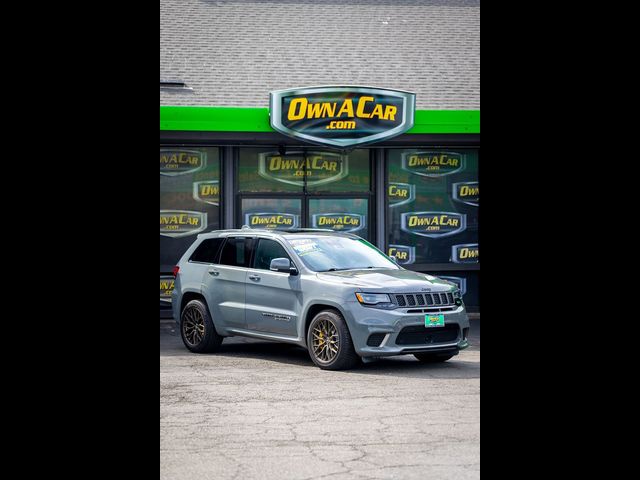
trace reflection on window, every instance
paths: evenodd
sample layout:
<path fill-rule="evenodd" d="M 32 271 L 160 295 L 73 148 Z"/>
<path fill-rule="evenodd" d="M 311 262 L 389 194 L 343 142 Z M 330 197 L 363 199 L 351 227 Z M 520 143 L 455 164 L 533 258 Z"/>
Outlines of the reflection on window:
<path fill-rule="evenodd" d="M 308 224 L 313 228 L 329 229 L 338 232 L 346 232 L 355 234 L 363 238 L 369 238 L 368 199 L 356 198 L 358 199 L 311 198 L 309 201 L 309 219 Z"/>
<path fill-rule="evenodd" d="M 388 254 L 395 256 L 400 264 L 425 263 L 479 263 L 478 238 L 479 186 L 478 177 L 478 150 L 460 149 L 392 149 L 388 149 L 388 175 L 387 198 L 389 206 L 389 228 L 387 236 Z"/>
<path fill-rule="evenodd" d="M 220 229 L 219 207 L 220 203 L 220 165 L 218 148 L 184 147 L 164 147 L 160 148 L 160 264 L 172 267 L 193 242 L 197 233 Z"/>
<path fill-rule="evenodd" d="M 294 192 L 303 193 L 305 188 L 307 192 L 366 192 L 370 190 L 370 166 L 368 150 L 355 150 L 346 155 L 336 152 L 311 149 L 291 149 L 282 154 L 275 148 L 258 149 L 252 148 L 241 148 L 238 173 L 240 191 L 256 193 L 261 192 Z"/>
<path fill-rule="evenodd" d="M 278 230 L 288 230 L 301 227 L 301 199 L 255 199 L 243 198 L 241 204 L 241 215 L 240 226 L 246 225 L 252 228 L 258 228 Z"/>

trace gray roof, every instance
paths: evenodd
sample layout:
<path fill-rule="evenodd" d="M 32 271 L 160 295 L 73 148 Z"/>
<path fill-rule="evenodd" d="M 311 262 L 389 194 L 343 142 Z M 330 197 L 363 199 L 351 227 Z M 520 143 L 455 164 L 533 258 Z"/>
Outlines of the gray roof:
<path fill-rule="evenodd" d="M 184 81 L 193 91 L 160 90 L 160 105 L 229 106 L 268 107 L 268 91 L 303 86 L 330 85 L 366 85 L 412 91 L 416 93 L 417 109 L 480 109 L 479 1 L 362 0 L 233 0 L 229 1 L 195 0 L 160 0 L 160 80 Z"/>

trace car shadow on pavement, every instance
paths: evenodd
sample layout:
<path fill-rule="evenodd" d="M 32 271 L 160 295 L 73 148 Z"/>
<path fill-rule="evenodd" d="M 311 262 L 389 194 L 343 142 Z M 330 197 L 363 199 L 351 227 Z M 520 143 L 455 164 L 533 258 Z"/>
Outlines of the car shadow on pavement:
<path fill-rule="evenodd" d="M 351 371 L 356 374 L 407 377 L 415 378 L 446 379 L 475 379 L 480 377 L 480 365 L 479 361 L 469 361 L 458 355 L 447 361 L 442 363 L 433 363 L 431 364 L 419 362 L 413 355 L 403 355 L 401 356 L 375 359 L 371 362 L 363 364 L 358 368 Z"/>
<path fill-rule="evenodd" d="M 184 346 L 179 334 L 174 330 L 161 330 L 160 356 L 176 356 L 209 355 L 218 357 L 255 359 L 294 366 L 305 367 L 311 369 L 318 369 L 310 358 L 306 349 L 295 345 L 238 337 L 226 338 L 221 346 L 220 350 L 214 354 L 195 354 L 188 351 Z M 480 378 L 480 361 L 472 361 L 464 352 L 443 363 L 429 364 L 421 363 L 412 355 L 408 355 L 386 358 L 378 358 L 370 362 L 363 363 L 351 370 L 333 373 L 345 374 L 372 375 L 422 378 L 463 379 Z"/>

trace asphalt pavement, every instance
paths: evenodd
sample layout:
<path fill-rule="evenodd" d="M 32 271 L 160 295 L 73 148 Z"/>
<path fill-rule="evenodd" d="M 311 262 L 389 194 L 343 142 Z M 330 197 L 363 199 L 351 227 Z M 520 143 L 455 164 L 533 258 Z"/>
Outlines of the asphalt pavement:
<path fill-rule="evenodd" d="M 479 479 L 480 389 L 480 320 L 471 320 L 470 347 L 446 363 L 434 365 L 422 364 L 409 355 L 374 361 L 351 371 L 323 371 L 315 367 L 304 349 L 295 346 L 235 337 L 225 339 L 221 353 L 200 355 L 192 354 L 183 345 L 178 332 L 170 321 L 160 321 L 160 454 L 161 480 L 283 479 L 309 480 L 314 479 Z"/>

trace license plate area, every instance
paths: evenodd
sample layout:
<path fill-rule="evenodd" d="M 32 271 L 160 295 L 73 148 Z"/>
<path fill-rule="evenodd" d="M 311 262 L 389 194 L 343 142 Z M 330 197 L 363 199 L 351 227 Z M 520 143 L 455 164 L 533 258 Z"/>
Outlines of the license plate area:
<path fill-rule="evenodd" d="M 444 327 L 445 323 L 443 314 L 425 314 L 425 327 L 427 328 L 440 327 Z"/>

